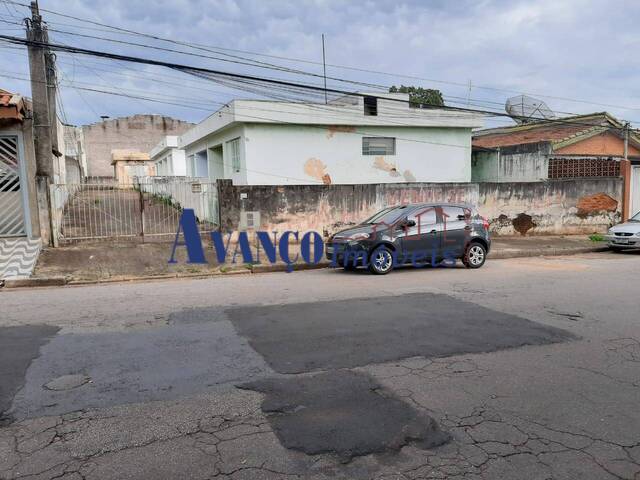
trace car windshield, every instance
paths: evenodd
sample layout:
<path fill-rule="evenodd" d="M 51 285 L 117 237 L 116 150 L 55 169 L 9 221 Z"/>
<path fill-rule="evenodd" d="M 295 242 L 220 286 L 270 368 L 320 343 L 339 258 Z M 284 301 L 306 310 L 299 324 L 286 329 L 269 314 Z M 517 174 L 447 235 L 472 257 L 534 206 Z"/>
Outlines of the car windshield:
<path fill-rule="evenodd" d="M 399 207 L 393 207 L 387 208 L 377 213 L 363 222 L 363 224 L 393 224 L 402 216 L 407 212 L 407 206 L 401 206 Z"/>
<path fill-rule="evenodd" d="M 640 212 L 639 212 L 634 215 L 634 216 L 629 219 L 629 221 L 638 222 L 640 222 Z"/>

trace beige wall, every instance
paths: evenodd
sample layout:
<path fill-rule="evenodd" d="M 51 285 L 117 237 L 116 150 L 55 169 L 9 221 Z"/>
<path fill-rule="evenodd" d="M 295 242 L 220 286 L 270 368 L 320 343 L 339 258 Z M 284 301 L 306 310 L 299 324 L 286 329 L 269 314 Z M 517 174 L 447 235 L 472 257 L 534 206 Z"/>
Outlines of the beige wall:
<path fill-rule="evenodd" d="M 135 115 L 133 116 L 107 120 L 82 127 L 84 145 L 87 161 L 88 176 L 114 176 L 114 170 L 111 164 L 112 156 L 112 150 L 124 149 L 148 152 L 166 135 L 180 135 L 192 127 L 191 123 L 159 115 Z"/>

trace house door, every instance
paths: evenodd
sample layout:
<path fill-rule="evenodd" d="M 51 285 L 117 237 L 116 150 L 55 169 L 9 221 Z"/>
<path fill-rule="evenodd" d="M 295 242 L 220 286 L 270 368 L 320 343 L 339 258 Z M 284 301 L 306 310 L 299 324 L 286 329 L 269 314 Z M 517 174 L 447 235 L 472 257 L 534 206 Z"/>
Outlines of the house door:
<path fill-rule="evenodd" d="M 27 202 L 26 193 L 26 185 L 24 180 L 25 168 L 18 135 L 0 135 L 0 237 L 11 237 L 24 236 L 28 233 L 25 226 L 25 214 Z"/>
<path fill-rule="evenodd" d="M 630 215 L 632 216 L 640 211 L 640 165 L 633 165 L 631 168 L 631 202 Z"/>
<path fill-rule="evenodd" d="M 225 178 L 225 171 L 223 157 L 223 149 L 222 145 L 220 145 L 209 149 L 209 179 L 214 180 L 221 179 Z"/>

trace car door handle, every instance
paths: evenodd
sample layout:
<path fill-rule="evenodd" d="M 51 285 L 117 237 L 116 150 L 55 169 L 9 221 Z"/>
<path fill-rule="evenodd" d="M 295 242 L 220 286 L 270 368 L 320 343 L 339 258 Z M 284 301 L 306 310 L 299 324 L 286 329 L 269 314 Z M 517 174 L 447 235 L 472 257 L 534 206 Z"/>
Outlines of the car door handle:
<path fill-rule="evenodd" d="M 472 227 L 468 225 L 467 224 L 464 228 L 466 231 L 467 229 L 467 231 L 472 229 Z"/>
<path fill-rule="evenodd" d="M 431 234 L 436 233 L 437 233 L 437 230 L 436 229 L 432 229 L 430 232 Z"/>

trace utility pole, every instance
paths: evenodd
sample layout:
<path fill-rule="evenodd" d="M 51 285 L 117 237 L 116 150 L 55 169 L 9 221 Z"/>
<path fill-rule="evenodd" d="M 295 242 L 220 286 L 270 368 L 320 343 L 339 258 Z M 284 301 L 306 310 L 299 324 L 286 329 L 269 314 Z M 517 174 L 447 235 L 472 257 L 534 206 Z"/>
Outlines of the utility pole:
<path fill-rule="evenodd" d="M 629 218 L 630 214 L 631 200 L 631 165 L 628 159 L 628 148 L 630 124 L 627 121 L 624 125 L 623 133 L 624 133 L 623 161 L 621 162 L 623 182 L 623 197 L 622 220 L 625 221 Z"/>
<path fill-rule="evenodd" d="M 53 174 L 52 163 L 53 148 L 52 133 L 52 125 L 51 104 L 49 98 L 51 91 L 48 82 L 49 77 L 46 56 L 50 52 L 46 52 L 44 47 L 39 45 L 29 45 L 28 49 L 31 83 L 33 118 L 34 144 L 36 155 L 36 172 L 38 176 L 50 178 Z M 31 19 L 27 19 L 27 40 L 43 44 L 49 43 L 46 28 L 42 22 L 37 1 L 32 1 L 31 6 Z"/>
<path fill-rule="evenodd" d="M 26 20 L 27 27 L 26 31 L 27 39 L 38 44 L 28 46 L 28 54 L 30 70 L 33 117 L 33 138 L 36 166 L 36 194 L 41 238 L 44 245 L 54 245 L 56 241 L 53 231 L 53 224 L 50 191 L 51 179 L 53 175 L 53 154 L 59 156 L 57 141 L 55 99 L 55 68 L 53 55 L 46 47 L 48 41 L 47 26 L 43 24 L 37 1 L 30 2 L 31 18 Z"/>

